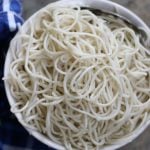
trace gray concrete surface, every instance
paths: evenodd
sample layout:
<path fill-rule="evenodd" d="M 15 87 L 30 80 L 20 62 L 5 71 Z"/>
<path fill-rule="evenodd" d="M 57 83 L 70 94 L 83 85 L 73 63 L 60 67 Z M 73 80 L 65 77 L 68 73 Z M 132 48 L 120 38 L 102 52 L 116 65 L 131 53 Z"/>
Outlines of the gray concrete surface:
<path fill-rule="evenodd" d="M 143 19 L 148 26 L 150 27 L 150 0 L 111 0 L 118 3 L 130 9 L 131 10 Z M 150 150 L 150 127 L 148 128 L 147 128 L 145 132 L 141 134 L 138 138 L 131 143 L 127 145 L 120 149 L 118 150 Z M 23 4 L 24 8 L 23 15 L 25 19 L 26 19 L 31 16 L 34 12 L 38 10 L 49 3 L 54 1 L 56 0 L 23 0 Z"/>

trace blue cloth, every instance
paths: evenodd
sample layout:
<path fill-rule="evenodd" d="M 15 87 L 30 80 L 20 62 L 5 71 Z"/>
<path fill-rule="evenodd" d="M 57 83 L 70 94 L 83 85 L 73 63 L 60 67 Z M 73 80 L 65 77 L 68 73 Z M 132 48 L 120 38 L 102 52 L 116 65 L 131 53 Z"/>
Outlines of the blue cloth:
<path fill-rule="evenodd" d="M 21 1 L 17 0 L 0 0 L 0 38 L 1 42 L 2 40 L 4 41 L 9 40 L 13 37 L 16 32 L 18 28 L 23 22 L 23 20 L 20 15 L 21 15 L 22 11 L 21 5 Z"/>
<path fill-rule="evenodd" d="M 5 93 L 3 81 L 1 79 L 0 82 L 0 150 L 53 150 L 40 142 L 30 135 L 28 133 L 18 122 L 14 115 L 10 112 L 10 108 Z M 0 53 L 0 78 L 2 79 L 3 75 L 4 64 L 5 58 L 6 53 L 9 46 L 9 42 L 11 39 L 15 34 L 19 26 L 23 23 L 23 19 L 21 17 L 22 9 L 21 0 L 0 0 Z"/>

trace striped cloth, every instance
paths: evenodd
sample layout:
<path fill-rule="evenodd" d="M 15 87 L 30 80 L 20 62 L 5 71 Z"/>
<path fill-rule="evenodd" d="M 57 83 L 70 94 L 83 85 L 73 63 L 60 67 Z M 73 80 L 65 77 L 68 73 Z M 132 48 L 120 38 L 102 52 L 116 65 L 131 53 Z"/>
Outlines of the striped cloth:
<path fill-rule="evenodd" d="M 21 1 L 17 0 L 0 0 L 0 40 L 2 41 L 6 40 L 10 40 L 14 35 L 17 30 L 17 29 L 23 22 L 23 20 L 20 15 L 21 15 L 22 12 Z"/>
<path fill-rule="evenodd" d="M 0 81 L 0 150 L 53 150 L 35 139 L 34 137 L 30 136 L 26 130 L 20 125 L 13 114 L 9 111 L 10 109 L 5 93 L 3 81 L 1 80 Z M 0 78 L 2 79 L 3 75 L 3 69 L 5 57 L 9 44 L 9 42 L 15 34 L 19 26 L 23 23 L 23 19 L 21 18 L 22 10 L 22 5 L 21 0 L 0 0 L 0 53 L 1 51 L 0 58 Z"/>

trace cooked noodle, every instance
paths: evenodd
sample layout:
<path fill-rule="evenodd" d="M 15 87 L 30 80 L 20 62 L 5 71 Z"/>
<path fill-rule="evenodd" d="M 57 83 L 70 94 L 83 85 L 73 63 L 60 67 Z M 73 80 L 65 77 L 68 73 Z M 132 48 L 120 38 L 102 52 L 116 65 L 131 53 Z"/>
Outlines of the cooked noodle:
<path fill-rule="evenodd" d="M 71 8 L 57 7 L 50 7 L 41 11 L 38 17 L 34 17 L 25 27 L 21 29 L 11 44 L 11 48 L 13 56 L 13 60 L 10 66 L 9 76 L 6 77 L 10 85 L 11 92 L 17 103 L 10 109 L 15 113 L 21 113 L 24 123 L 27 127 L 35 129 L 47 136 L 56 143 L 63 145 L 69 150 L 73 149 L 84 150 L 98 150 L 106 145 L 121 143 L 123 142 L 143 126 L 150 118 L 150 51 L 143 47 L 139 41 L 139 37 L 132 28 L 128 27 L 124 22 L 110 16 L 97 16 L 88 10 L 82 10 L 78 7 Z"/>

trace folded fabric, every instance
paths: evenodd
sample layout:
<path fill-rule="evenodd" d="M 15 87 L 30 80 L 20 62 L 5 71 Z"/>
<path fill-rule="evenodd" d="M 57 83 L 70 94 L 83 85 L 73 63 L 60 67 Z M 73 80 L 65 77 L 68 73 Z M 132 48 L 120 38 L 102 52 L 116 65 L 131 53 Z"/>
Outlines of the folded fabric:
<path fill-rule="evenodd" d="M 19 15 L 23 14 L 22 13 L 22 7 L 21 0 L 1 0 L 0 3 L 0 12 L 5 11 L 12 11 Z"/>
<path fill-rule="evenodd" d="M 19 27 L 23 23 L 23 19 L 21 17 L 22 12 L 21 1 L 19 0 L 0 0 L 0 41 L 10 40 L 14 35 Z"/>

